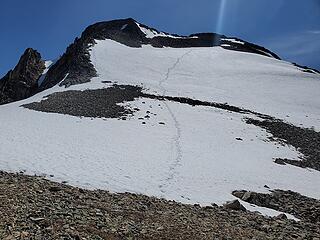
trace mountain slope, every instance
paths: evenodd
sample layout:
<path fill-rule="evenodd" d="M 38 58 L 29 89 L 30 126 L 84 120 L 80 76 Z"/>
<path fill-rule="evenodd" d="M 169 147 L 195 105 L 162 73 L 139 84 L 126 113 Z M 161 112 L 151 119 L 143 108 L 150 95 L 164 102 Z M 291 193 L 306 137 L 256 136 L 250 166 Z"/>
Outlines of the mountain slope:
<path fill-rule="evenodd" d="M 76 186 L 104 189 L 116 192 L 136 192 L 175 200 L 186 203 L 219 204 L 236 199 L 231 191 L 243 189 L 266 193 L 271 189 L 293 190 L 310 197 L 320 199 L 320 191 L 315 183 L 320 182 L 318 150 L 320 122 L 319 98 L 320 84 L 319 75 L 303 72 L 292 64 L 279 60 L 276 55 L 267 50 L 240 40 L 214 34 L 199 34 L 186 37 L 166 34 L 138 23 L 130 19 L 95 24 L 87 29 L 82 35 L 48 71 L 37 94 L 22 101 L 0 106 L 0 169 L 12 172 L 23 171 L 28 174 L 42 174 L 56 181 L 65 181 Z M 289 165 L 280 165 L 275 163 L 276 158 L 288 163 L 292 160 L 305 163 L 310 169 Z M 248 209 L 260 211 L 267 214 L 275 215 L 279 213 L 242 202 Z M 262 127 L 264 122 L 277 123 L 276 127 Z M 302 135 L 297 140 L 293 137 Z"/>
<path fill-rule="evenodd" d="M 226 49 L 256 53 L 280 59 L 277 55 L 264 48 L 238 39 L 230 38 L 214 33 L 208 33 L 194 34 L 187 36 L 170 35 L 136 22 L 134 19 L 128 19 L 116 20 L 97 23 L 90 26 L 82 33 L 81 37 L 76 39 L 74 43 L 69 46 L 66 52 L 56 64 L 49 71 L 45 79 L 41 89 L 45 89 L 53 86 L 68 73 L 68 77 L 60 84 L 67 86 L 80 83 L 88 82 L 91 78 L 95 76 L 95 71 L 88 59 L 88 48 L 98 40 L 102 40 L 109 39 L 130 47 L 136 48 L 140 48 L 145 45 L 150 45 L 157 48 L 169 47 L 173 48 L 206 47 L 221 46 Z"/>

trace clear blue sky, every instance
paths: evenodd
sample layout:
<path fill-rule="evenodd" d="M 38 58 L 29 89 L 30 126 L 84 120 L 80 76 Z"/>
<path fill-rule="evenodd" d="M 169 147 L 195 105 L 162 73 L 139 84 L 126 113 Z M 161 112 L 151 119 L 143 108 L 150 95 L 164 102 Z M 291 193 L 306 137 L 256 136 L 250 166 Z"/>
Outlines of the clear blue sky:
<path fill-rule="evenodd" d="M 282 58 L 315 68 L 320 69 L 320 0 L 157 0 L 61 0 L 0 0 L 0 46 L 1 50 L 0 59 L 0 76 L 4 75 L 7 71 L 15 65 L 25 48 L 30 47 L 37 49 L 45 59 L 54 59 L 63 53 L 68 45 L 90 24 L 99 21 L 131 17 L 145 24 L 163 31 L 180 34 L 188 34 L 198 32 L 218 32 L 230 36 L 236 36 L 245 40 L 262 45 L 278 53 Z"/>

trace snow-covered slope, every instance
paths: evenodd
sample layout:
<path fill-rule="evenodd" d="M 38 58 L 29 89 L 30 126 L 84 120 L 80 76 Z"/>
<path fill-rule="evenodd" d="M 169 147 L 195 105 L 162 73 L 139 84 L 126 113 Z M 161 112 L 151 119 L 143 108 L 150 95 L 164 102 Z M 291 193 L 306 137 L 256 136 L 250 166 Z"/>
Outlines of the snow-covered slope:
<path fill-rule="evenodd" d="M 160 49 L 149 46 L 143 46 L 142 49 L 131 48 L 110 40 L 98 41 L 92 50 L 91 58 L 99 75 L 98 79 L 116 81 L 120 84 L 142 84 L 152 92 L 174 96 L 184 96 L 209 101 L 224 102 L 281 118 L 297 125 L 302 124 L 307 127 L 314 127 L 320 131 L 320 119 L 319 112 L 320 100 L 319 96 L 320 88 L 320 75 L 304 73 L 289 63 L 275 59 L 254 54 L 224 50 L 220 47 L 206 48 L 192 48 L 180 49 L 168 48 Z M 169 71 L 170 76 L 166 75 Z"/>
<path fill-rule="evenodd" d="M 232 190 L 243 189 L 261 192 L 266 192 L 265 184 L 272 189 L 294 190 L 304 195 L 320 199 L 320 192 L 317 184 L 320 180 L 320 172 L 312 169 L 305 169 L 288 165 L 284 166 L 273 163 L 275 158 L 297 159 L 302 154 L 291 146 L 268 141 L 270 134 L 257 126 L 246 124 L 244 117 L 259 118 L 251 113 L 244 114 L 206 106 L 192 106 L 180 103 L 147 98 L 140 98 L 124 104 L 140 110 L 126 120 L 98 118 L 82 118 L 54 113 L 37 112 L 20 106 L 24 104 L 39 101 L 49 94 L 62 91 L 106 88 L 114 84 L 141 85 L 146 93 L 158 95 L 185 97 L 204 101 L 225 103 L 276 117 L 298 126 L 312 127 L 320 131 L 320 80 L 319 75 L 304 73 L 289 63 L 272 58 L 255 54 L 227 50 L 220 47 L 202 48 L 156 48 L 146 44 L 139 48 L 133 48 L 108 39 L 97 40 L 90 50 L 90 58 L 99 76 L 92 78 L 90 82 L 65 88 L 57 85 L 23 101 L 0 106 L 0 169 L 13 172 L 24 171 L 28 174 L 42 174 L 51 179 L 58 181 L 66 181 L 70 184 L 87 188 L 98 188 L 118 192 L 128 191 L 172 199 L 186 203 L 221 204 L 234 198 L 231 194 Z"/>

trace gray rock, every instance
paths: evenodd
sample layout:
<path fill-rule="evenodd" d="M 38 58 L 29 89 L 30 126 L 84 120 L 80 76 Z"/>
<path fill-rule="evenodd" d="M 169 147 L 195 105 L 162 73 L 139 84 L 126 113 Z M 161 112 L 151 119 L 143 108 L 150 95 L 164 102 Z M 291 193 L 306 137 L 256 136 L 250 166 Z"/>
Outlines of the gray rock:
<path fill-rule="evenodd" d="M 233 201 L 228 202 L 222 206 L 226 207 L 225 208 L 233 210 L 237 210 L 246 211 L 246 208 L 238 201 L 240 200 L 235 200 Z"/>
<path fill-rule="evenodd" d="M 252 194 L 249 190 L 249 192 L 245 192 L 241 199 L 244 201 L 249 201 L 251 197 L 251 193 Z"/>
<path fill-rule="evenodd" d="M 287 218 L 286 214 L 283 213 L 279 214 L 279 215 L 275 217 L 275 219 L 282 220 L 286 220 Z"/>
<path fill-rule="evenodd" d="M 242 190 L 243 191 L 233 191 L 232 194 L 236 197 L 240 199 L 242 199 L 242 198 L 246 191 Z"/>
<path fill-rule="evenodd" d="M 49 189 L 50 192 L 58 192 L 62 190 L 60 187 L 56 186 L 51 186 Z"/>

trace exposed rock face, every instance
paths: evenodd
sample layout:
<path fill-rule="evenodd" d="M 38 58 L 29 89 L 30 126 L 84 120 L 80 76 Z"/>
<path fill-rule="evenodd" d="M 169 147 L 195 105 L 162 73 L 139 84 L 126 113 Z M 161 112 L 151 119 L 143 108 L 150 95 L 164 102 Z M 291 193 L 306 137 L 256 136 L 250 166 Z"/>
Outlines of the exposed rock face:
<path fill-rule="evenodd" d="M 90 61 L 89 48 L 95 43 L 94 39 L 100 40 L 111 39 L 131 47 L 141 47 L 141 44 L 145 43 L 145 37 L 133 19 L 122 19 L 124 20 L 119 20 L 97 23 L 88 27 L 82 34 L 80 38 L 76 38 L 73 44 L 68 47 L 65 54 L 57 61 L 55 65 L 50 68 L 43 82 L 40 90 L 46 89 L 51 87 L 63 80 L 59 85 L 67 87 L 71 85 L 82 83 L 89 82 L 91 78 L 96 76 L 96 71 Z M 126 29 L 120 30 L 124 25 L 126 25 Z"/>
<path fill-rule="evenodd" d="M 42 74 L 45 68 L 45 64 L 43 60 L 41 60 L 41 55 L 35 49 L 28 48 L 21 57 L 18 63 L 14 69 L 9 71 L 0 81 L 0 104 L 2 104 L 27 98 L 31 96 L 37 89 L 38 85 L 37 81 Z"/>

